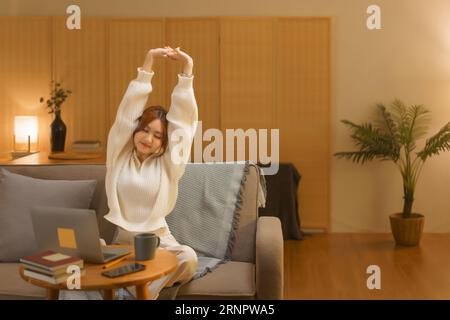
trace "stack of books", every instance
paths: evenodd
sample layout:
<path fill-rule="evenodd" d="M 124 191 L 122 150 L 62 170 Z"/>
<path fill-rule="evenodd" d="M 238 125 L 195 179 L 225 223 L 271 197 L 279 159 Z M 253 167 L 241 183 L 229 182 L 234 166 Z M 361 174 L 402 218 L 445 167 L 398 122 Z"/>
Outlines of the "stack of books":
<path fill-rule="evenodd" d="M 85 275 L 84 263 L 82 259 L 81 259 L 52 251 L 46 251 L 19 259 L 24 269 L 24 275 L 28 277 L 54 284 L 59 284 L 65 282 L 72 274 L 68 268 L 70 266 L 74 265 L 80 267 L 80 276 Z"/>
<path fill-rule="evenodd" d="M 72 151 L 77 152 L 101 152 L 102 150 L 101 146 L 101 142 L 96 140 L 77 140 L 79 141 L 74 141 L 72 144 Z"/>

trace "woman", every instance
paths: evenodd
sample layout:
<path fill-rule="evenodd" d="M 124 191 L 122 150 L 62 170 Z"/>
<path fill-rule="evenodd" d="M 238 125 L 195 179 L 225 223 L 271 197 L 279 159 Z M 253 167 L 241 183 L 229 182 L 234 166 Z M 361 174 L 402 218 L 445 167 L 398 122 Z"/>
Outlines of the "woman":
<path fill-rule="evenodd" d="M 178 182 L 184 172 L 185 166 L 188 161 L 193 138 L 197 127 L 198 111 L 193 89 L 193 59 L 178 48 L 165 47 L 148 50 L 143 66 L 139 67 L 136 79 L 131 81 L 118 109 L 115 121 L 108 135 L 107 154 L 107 170 L 105 184 L 110 212 L 104 218 L 118 226 L 113 242 L 133 244 L 134 234 L 145 232 L 154 232 L 161 238 L 160 247 L 172 252 L 178 257 L 178 268 L 170 274 L 149 284 L 150 298 L 157 299 L 162 288 L 185 283 L 191 280 L 197 269 L 198 260 L 195 251 L 189 246 L 179 244 L 171 233 L 164 217 L 171 212 L 175 205 L 178 191 Z M 154 75 L 152 68 L 155 57 L 183 62 L 183 73 L 178 74 L 178 83 L 173 90 L 170 109 L 167 113 L 162 107 L 156 106 L 144 108 L 152 88 L 151 81 Z M 135 297 L 134 288 L 128 288 Z M 94 298 L 91 292 L 88 298 Z"/>

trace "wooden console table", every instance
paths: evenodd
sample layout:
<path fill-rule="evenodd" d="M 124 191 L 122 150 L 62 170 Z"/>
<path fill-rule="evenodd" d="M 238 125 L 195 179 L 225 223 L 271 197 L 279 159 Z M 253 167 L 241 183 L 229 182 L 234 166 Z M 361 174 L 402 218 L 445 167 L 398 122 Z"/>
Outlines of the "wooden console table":
<path fill-rule="evenodd" d="M 106 164 L 106 152 L 96 153 L 88 153 L 94 158 L 90 159 L 49 159 L 49 152 L 42 151 L 37 153 L 27 156 L 15 159 L 12 159 L 12 157 L 6 157 L 0 158 L 0 164 L 5 165 L 30 165 L 67 164 Z"/>

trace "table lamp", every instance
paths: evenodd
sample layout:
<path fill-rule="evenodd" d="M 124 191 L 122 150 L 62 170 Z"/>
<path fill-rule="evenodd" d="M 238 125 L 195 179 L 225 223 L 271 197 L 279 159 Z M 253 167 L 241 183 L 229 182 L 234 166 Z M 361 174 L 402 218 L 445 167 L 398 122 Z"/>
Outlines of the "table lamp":
<path fill-rule="evenodd" d="M 39 152 L 37 150 L 31 151 L 31 144 L 35 144 L 37 148 L 38 138 L 38 123 L 37 116 L 15 116 L 14 129 L 14 150 L 12 153 L 13 159 Z M 26 145 L 26 150 L 18 149 L 17 144 Z"/>

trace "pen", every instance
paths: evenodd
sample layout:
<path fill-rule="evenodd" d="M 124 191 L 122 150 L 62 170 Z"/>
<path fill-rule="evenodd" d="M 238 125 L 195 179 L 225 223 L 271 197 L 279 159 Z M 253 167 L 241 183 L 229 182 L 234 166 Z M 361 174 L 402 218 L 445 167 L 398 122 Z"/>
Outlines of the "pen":
<path fill-rule="evenodd" d="M 106 264 L 101 268 L 106 269 L 124 260 L 130 256 L 130 254 L 128 254 L 124 256 L 113 261 Z"/>

